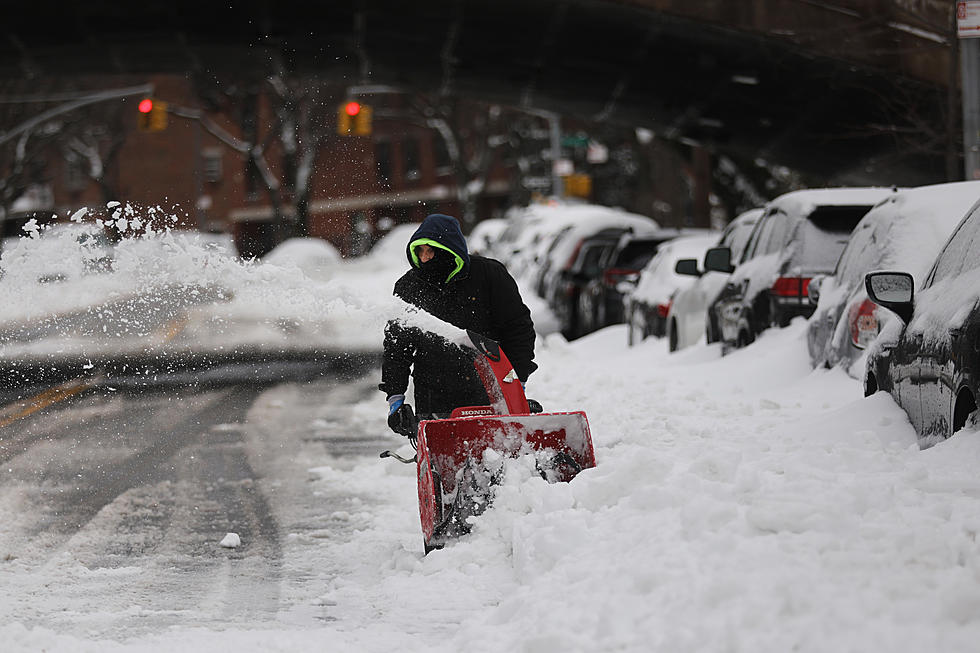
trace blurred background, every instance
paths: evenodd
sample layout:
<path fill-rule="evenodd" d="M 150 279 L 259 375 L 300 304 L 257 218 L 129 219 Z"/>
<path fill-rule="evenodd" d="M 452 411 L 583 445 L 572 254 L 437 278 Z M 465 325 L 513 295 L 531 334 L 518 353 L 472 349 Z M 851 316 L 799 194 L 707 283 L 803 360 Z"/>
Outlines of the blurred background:
<path fill-rule="evenodd" d="M 7 8 L 0 46 L 0 208 L 4 236 L 17 236 L 28 219 L 53 220 L 84 207 L 97 216 L 111 200 L 179 216 L 178 227 L 229 236 L 242 257 L 261 257 L 290 236 L 322 237 L 347 257 L 363 254 L 393 227 L 436 211 L 458 216 L 468 234 L 477 222 L 545 197 L 581 200 L 649 216 L 665 227 L 722 227 L 735 216 L 791 189 L 832 185 L 918 185 L 964 178 L 960 52 L 954 2 L 934 0 L 748 0 L 740 2 L 666 0 L 394 2 L 390 0 L 183 2 L 120 4 L 109 2 L 59 4 L 44 0 Z"/>

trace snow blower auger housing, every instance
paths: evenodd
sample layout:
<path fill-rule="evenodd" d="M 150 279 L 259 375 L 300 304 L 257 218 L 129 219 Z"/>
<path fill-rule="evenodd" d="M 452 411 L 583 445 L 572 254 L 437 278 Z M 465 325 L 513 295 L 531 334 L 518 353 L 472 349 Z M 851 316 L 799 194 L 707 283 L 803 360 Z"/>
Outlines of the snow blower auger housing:
<path fill-rule="evenodd" d="M 417 466 L 419 506 L 426 553 L 469 531 L 468 517 L 482 513 L 490 504 L 494 485 L 502 468 L 502 459 L 533 454 L 539 473 L 549 482 L 568 482 L 584 469 L 596 466 L 587 416 L 583 411 L 544 413 L 533 399 L 530 406 L 514 368 L 496 342 L 467 331 L 468 341 L 461 344 L 474 351 L 474 363 L 492 405 L 456 408 L 447 419 L 424 420 L 419 423 L 417 435 Z"/>

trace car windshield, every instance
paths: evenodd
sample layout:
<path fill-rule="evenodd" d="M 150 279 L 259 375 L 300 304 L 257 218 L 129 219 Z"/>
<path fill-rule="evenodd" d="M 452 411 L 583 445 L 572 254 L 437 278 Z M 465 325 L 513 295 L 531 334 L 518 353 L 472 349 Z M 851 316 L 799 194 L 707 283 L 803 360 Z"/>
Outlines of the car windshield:
<path fill-rule="evenodd" d="M 815 272 L 829 272 L 833 271 L 852 231 L 871 207 L 864 205 L 857 206 L 822 206 L 815 209 L 801 226 L 798 239 L 803 245 L 796 250 L 798 255 L 794 263 L 804 270 Z"/>

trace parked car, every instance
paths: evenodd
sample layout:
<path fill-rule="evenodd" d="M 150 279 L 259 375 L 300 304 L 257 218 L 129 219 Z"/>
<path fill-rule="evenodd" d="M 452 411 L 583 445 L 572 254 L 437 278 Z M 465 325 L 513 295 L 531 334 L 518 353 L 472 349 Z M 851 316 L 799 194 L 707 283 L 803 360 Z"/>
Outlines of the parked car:
<path fill-rule="evenodd" d="M 885 329 L 869 351 L 864 384 L 866 396 L 881 390 L 887 391 L 906 412 L 919 437 L 920 446 L 927 447 L 951 435 L 969 423 L 977 408 L 977 398 L 980 391 L 980 201 L 969 211 L 936 258 L 918 293 L 914 292 L 915 280 L 908 272 L 875 271 L 865 277 L 868 295 L 874 303 L 894 312 L 899 318 Z"/>
<path fill-rule="evenodd" d="M 676 261 L 683 259 L 700 259 L 718 240 L 717 231 L 706 234 L 678 238 L 662 244 L 654 257 L 641 272 L 635 288 L 626 295 L 625 302 L 627 329 L 627 344 L 631 346 L 650 336 L 663 337 L 666 332 L 666 321 L 672 297 L 676 291 L 694 283 L 694 277 L 676 273 Z"/>
<path fill-rule="evenodd" d="M 603 251 L 593 249 L 600 245 L 604 248 L 613 246 L 623 234 L 630 232 L 639 235 L 656 232 L 660 228 L 655 221 L 647 217 L 607 208 L 590 206 L 583 210 L 578 211 L 573 222 L 566 223 L 543 253 L 543 260 L 537 260 L 535 264 L 540 271 L 530 284 L 546 302 L 560 320 L 562 330 L 570 339 L 580 335 L 578 312 L 580 291 L 597 272 L 597 265 Z"/>
<path fill-rule="evenodd" d="M 575 339 L 589 332 L 584 323 L 580 311 L 580 296 L 589 283 L 601 274 L 599 262 L 607 252 L 615 247 L 622 233 L 622 229 L 608 229 L 587 238 L 582 239 L 571 262 L 563 268 L 555 279 L 549 294 L 550 302 L 563 334 L 569 340 Z"/>
<path fill-rule="evenodd" d="M 508 226 L 508 222 L 504 219 L 500 218 L 489 218 L 478 222 L 467 236 L 467 245 L 470 253 L 493 257 L 494 247 Z"/>
<path fill-rule="evenodd" d="M 336 247 L 324 239 L 316 237 L 295 237 L 287 239 L 280 243 L 263 257 L 263 262 L 282 267 L 295 267 L 308 277 L 317 280 L 325 280 L 331 277 L 333 273 L 342 261 L 342 255 Z"/>
<path fill-rule="evenodd" d="M 904 268 L 917 279 L 924 279 L 933 260 L 963 216 L 980 197 L 980 180 L 936 185 L 904 190 L 890 195 L 871 210 L 855 228 L 831 277 L 813 278 L 808 289 L 809 295 L 817 300 L 817 307 L 807 326 L 808 350 L 812 366 L 841 367 L 857 378 L 862 378 L 864 367 L 859 362 L 869 344 L 877 338 L 885 321 L 893 315 L 870 301 L 865 290 L 864 275 L 873 270 Z"/>
<path fill-rule="evenodd" d="M 590 280 L 579 295 L 579 311 L 582 333 L 588 333 L 624 321 L 623 301 L 626 293 L 632 289 L 639 277 L 639 273 L 654 256 L 661 244 L 678 237 L 704 234 L 709 230 L 665 228 L 648 235 L 637 235 L 631 232 L 622 235 L 614 247 L 605 251 L 599 262 L 599 274 Z"/>
<path fill-rule="evenodd" d="M 709 318 L 708 307 L 724 286 L 729 275 L 721 272 L 707 270 L 697 259 L 680 259 L 675 266 L 677 273 L 695 276 L 696 280 L 688 286 L 678 290 L 675 294 L 667 316 L 667 335 L 670 351 L 674 351 L 693 345 L 703 338 L 709 343 L 716 341 L 717 326 L 713 318 Z M 730 249 L 732 258 L 737 259 L 745 248 L 753 229 L 764 211 L 760 208 L 751 210 L 739 215 L 726 226 L 716 246 Z"/>
<path fill-rule="evenodd" d="M 893 190 L 877 188 L 841 188 L 795 191 L 778 197 L 767 204 L 763 216 L 756 225 L 736 269 L 732 264 L 730 248 L 719 248 L 706 258 L 707 268 L 732 275 L 709 309 L 715 314 L 723 350 L 746 346 L 770 326 L 786 326 L 795 317 L 812 315 L 815 305 L 807 294 L 807 287 L 813 276 L 831 273 L 851 233 L 863 216 Z"/>

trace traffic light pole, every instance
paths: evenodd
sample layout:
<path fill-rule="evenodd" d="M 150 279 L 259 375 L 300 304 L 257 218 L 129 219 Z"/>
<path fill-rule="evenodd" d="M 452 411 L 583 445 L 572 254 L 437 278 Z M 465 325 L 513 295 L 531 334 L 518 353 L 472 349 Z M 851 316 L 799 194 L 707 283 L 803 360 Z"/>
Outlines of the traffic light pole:
<path fill-rule="evenodd" d="M 980 179 L 980 39 L 974 38 L 965 38 L 960 41 L 961 75 L 964 150 L 964 179 L 969 180 Z"/>
<path fill-rule="evenodd" d="M 132 87 L 89 93 L 41 113 L 8 131 L 0 134 L 0 145 L 22 134 L 30 131 L 37 126 L 56 116 L 73 111 L 81 107 L 101 102 L 135 96 L 144 96 L 153 93 L 153 85 L 144 85 L 136 87 Z M 38 98 L 29 99 L 25 97 L 25 101 L 39 101 Z"/>

